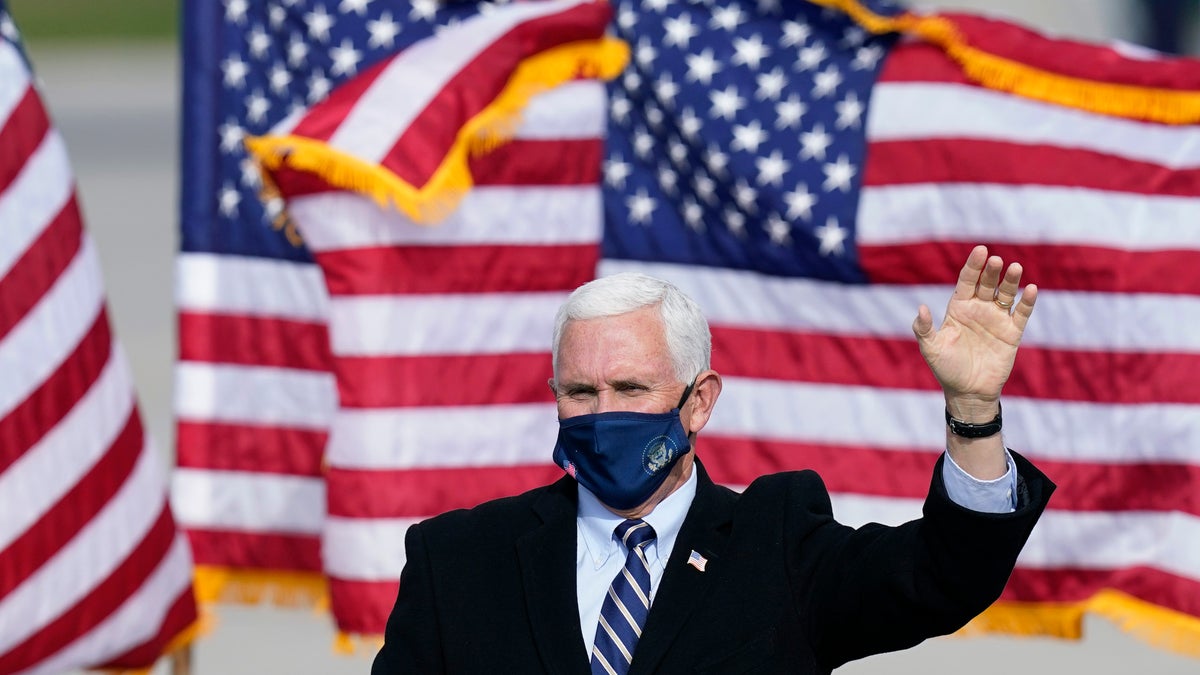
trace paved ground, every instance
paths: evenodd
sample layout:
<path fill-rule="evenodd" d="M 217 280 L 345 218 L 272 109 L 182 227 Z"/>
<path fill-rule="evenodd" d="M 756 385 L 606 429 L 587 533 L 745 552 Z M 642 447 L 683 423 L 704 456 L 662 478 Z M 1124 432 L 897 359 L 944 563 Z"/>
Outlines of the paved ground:
<path fill-rule="evenodd" d="M 65 136 L 78 175 L 85 218 L 98 243 L 117 332 L 130 356 L 148 426 L 166 453 L 171 446 L 171 368 L 175 350 L 172 258 L 177 242 L 178 151 L 177 144 L 179 77 L 178 57 L 173 46 L 149 48 L 40 49 L 30 45 L 52 114 Z M 1146 647 L 1099 619 L 1087 623 L 1088 639 L 1078 644 L 1040 639 L 983 638 L 934 640 L 907 652 L 868 659 L 839 670 L 848 675 L 940 675 L 998 675 L 1051 673 L 1055 672 L 1124 675 L 1134 668 L 1144 674 L 1181 675 L 1200 671 L 1199 663 Z M 334 675 L 369 672 L 369 656 L 339 657 L 332 655 L 332 630 L 327 616 L 303 610 L 286 611 L 270 607 L 219 606 L 216 631 L 195 646 L 195 675 L 286 673 L 297 675 Z M 1116 12 L 1086 11 L 1100 4 L 1085 0 L 1040 3 L 1011 0 L 1005 5 L 1018 16 L 1040 11 L 1052 29 L 1095 37 L 1120 34 Z"/>

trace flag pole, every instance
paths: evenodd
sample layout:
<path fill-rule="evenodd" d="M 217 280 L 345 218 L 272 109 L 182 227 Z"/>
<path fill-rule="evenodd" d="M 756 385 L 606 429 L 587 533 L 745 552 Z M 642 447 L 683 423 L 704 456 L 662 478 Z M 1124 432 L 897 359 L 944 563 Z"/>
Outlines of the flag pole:
<path fill-rule="evenodd" d="M 170 660 L 170 669 L 171 675 L 191 675 L 192 653 L 192 645 L 188 644 L 182 648 L 176 650 L 171 653 Z"/>

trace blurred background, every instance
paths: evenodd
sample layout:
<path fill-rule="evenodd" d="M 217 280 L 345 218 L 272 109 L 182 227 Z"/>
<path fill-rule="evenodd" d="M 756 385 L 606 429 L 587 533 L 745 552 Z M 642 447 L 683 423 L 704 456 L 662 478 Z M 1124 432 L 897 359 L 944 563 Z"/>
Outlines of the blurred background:
<path fill-rule="evenodd" d="M 21 31 L 51 115 L 64 137 L 77 175 L 85 223 L 98 245 L 115 328 L 130 358 L 146 424 L 170 466 L 173 443 L 172 370 L 176 346 L 173 300 L 174 264 L 178 238 L 180 103 L 179 6 L 162 0 L 10 0 L 9 7 Z M 1020 673 L 1085 672 L 1095 675 L 1139 672 L 1169 675 L 1200 672 L 1200 663 L 1144 646 L 1104 620 L 1088 619 L 1085 639 L 1079 643 L 1036 638 L 940 638 L 903 653 L 875 657 L 840 668 L 842 674 L 969 673 L 976 675 Z M 327 614 L 316 610 L 222 604 L 212 608 L 213 630 L 194 646 L 193 674 L 201 675 L 284 672 L 300 675 L 369 672 L 371 648 L 351 656 L 335 655 L 332 624 Z M 1050 33 L 1097 41 L 1120 40 L 1175 53 L 1195 54 L 1200 41 L 1197 20 L 1199 2 L 1187 0 L 989 0 L 946 2 L 915 0 L 908 3 L 919 8 L 959 8 L 1011 18 Z M 170 672 L 164 664 L 155 673 Z"/>

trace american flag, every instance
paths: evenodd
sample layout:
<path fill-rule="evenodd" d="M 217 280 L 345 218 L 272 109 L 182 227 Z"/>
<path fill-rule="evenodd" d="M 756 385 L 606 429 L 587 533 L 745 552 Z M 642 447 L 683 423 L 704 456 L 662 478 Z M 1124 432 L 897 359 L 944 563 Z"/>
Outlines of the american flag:
<path fill-rule="evenodd" d="M 938 18 L 955 30 L 936 33 L 915 19 L 906 25 L 941 44 L 871 32 L 898 11 L 878 2 L 856 21 L 835 10 L 802 3 L 620 0 L 611 28 L 633 51 L 630 66 L 609 88 L 597 274 L 636 269 L 671 279 L 701 303 L 713 325 L 715 368 L 727 378 L 723 399 L 700 442 L 699 454 L 716 479 L 737 487 L 766 472 L 812 466 L 826 478 L 843 522 L 899 522 L 916 516 L 944 437 L 941 395 L 917 352 L 909 327 L 920 303 L 943 307 L 958 267 L 975 242 L 1024 265 L 1043 293 L 1005 396 L 1007 443 L 1037 461 L 1061 486 L 999 603 L 978 626 L 1073 636 L 1089 611 L 1140 627 L 1143 637 L 1187 651 L 1200 643 L 1200 478 L 1194 386 L 1197 268 L 1195 119 L 1154 121 L 1162 110 L 1189 110 L 1171 95 L 1200 89 L 1200 64 L 1047 38 L 1007 23 L 959 15 Z M 335 3 L 295 2 L 251 16 L 232 0 L 209 26 L 225 35 L 212 60 L 244 65 L 206 75 L 215 100 L 230 99 L 196 136 L 226 170 L 185 183 L 214 222 L 192 221 L 205 235 L 186 235 L 182 268 L 197 261 L 198 296 L 180 308 L 201 330 L 180 338 L 213 350 L 181 361 L 181 374 L 195 378 L 184 423 L 202 431 L 176 502 L 193 504 L 192 539 L 211 537 L 212 564 L 320 570 L 317 534 L 326 527 L 325 570 L 348 591 L 333 608 L 342 630 L 379 632 L 403 561 L 402 532 L 413 519 L 548 481 L 554 421 L 548 390 L 548 322 L 561 295 L 544 287 L 526 288 L 505 246 L 583 226 L 536 200 L 490 200 L 515 183 L 534 191 L 546 178 L 482 165 L 479 185 L 443 225 L 395 235 L 397 216 L 346 193 L 293 189 L 292 215 L 302 222 L 313 196 L 328 202 L 304 233 L 345 302 L 331 313 L 318 270 L 268 224 L 237 140 L 282 120 L 298 93 L 268 105 L 262 121 L 249 121 L 287 44 L 305 44 L 323 59 L 340 44 L 362 52 L 361 71 L 390 34 L 393 51 L 489 5 L 340 3 L 336 26 L 356 25 L 347 38 L 322 34 Z M 354 418 L 359 427 L 335 426 L 329 453 L 328 516 L 314 505 L 325 496 L 319 452 L 330 421 Z M 524 137 L 489 156 L 505 166 L 524 166 Z M 504 225 L 466 239 L 452 234 L 499 212 Z M 307 559 L 244 555 L 285 544 L 309 551 Z M 335 336 L 337 384 L 324 372 L 326 324 Z M 386 249 L 376 265 L 346 266 L 347 252 Z M 365 77 L 339 91 L 351 101 L 379 93 Z M 268 41 L 279 56 L 234 58 Z M 499 288 L 513 297 L 476 302 L 472 294 Z M 992 67 L 993 82 L 979 82 L 979 63 Z M 578 219 L 593 213 L 577 195 Z M 212 339 L 221 321 L 231 339 Z M 528 255 L 535 265 L 566 261 Z M 258 460 L 306 457 L 305 464 Z"/>
<path fill-rule="evenodd" d="M 148 668 L 171 646 L 187 640 L 196 617 L 189 549 L 167 506 L 165 469 L 141 422 L 129 365 L 110 327 L 97 249 L 84 229 L 65 145 L 43 106 L 10 16 L 0 3 L 0 587 L 0 674 L 62 672 L 85 667 Z"/>

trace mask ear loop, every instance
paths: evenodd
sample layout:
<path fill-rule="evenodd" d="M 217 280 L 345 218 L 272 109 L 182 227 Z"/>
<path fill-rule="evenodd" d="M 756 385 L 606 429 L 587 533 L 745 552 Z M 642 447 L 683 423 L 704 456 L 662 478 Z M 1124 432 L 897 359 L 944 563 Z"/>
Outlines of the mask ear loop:
<path fill-rule="evenodd" d="M 693 380 L 685 389 L 678 403 L 675 407 L 676 410 L 680 410 L 683 406 L 693 390 L 695 385 L 695 380 Z"/>
<path fill-rule="evenodd" d="M 695 380 L 693 380 L 685 389 L 675 409 L 678 413 L 680 411 L 693 390 L 695 385 Z M 688 432 L 687 436 L 690 444 L 695 444 L 696 432 Z"/>

